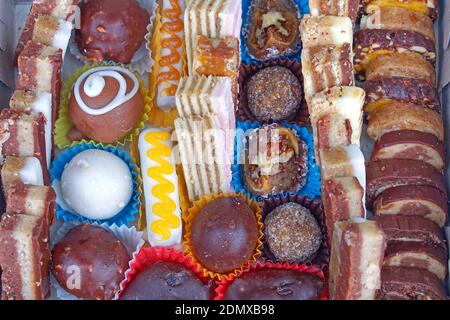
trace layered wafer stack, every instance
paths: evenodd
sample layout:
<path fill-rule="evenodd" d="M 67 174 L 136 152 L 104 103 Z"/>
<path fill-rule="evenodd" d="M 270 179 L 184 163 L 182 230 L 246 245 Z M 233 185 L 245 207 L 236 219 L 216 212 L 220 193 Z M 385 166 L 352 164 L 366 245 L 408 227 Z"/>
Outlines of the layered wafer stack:
<path fill-rule="evenodd" d="M 2 300 L 29 300 L 44 299 L 49 293 L 49 272 L 50 252 L 48 247 L 50 227 L 54 220 L 56 195 L 50 185 L 49 171 L 53 150 L 53 128 L 58 112 L 61 87 L 61 72 L 62 62 L 72 30 L 71 18 L 74 16 L 77 0 L 41 0 L 34 1 L 16 50 L 16 59 L 18 70 L 17 90 L 13 93 L 9 107 L 0 111 L 0 153 L 2 196 L 3 200 L 0 224 L 0 260 L 2 291 Z"/>
<path fill-rule="evenodd" d="M 448 252 L 442 241 L 442 227 L 446 224 L 448 212 L 447 207 L 447 189 L 443 172 L 445 165 L 443 141 L 444 131 L 440 105 L 436 88 L 435 64 L 436 58 L 434 23 L 437 13 L 437 3 L 433 1 L 376 1 L 364 0 L 365 14 L 362 18 L 360 31 L 355 34 L 354 44 L 355 56 L 355 68 L 366 92 L 365 110 L 368 118 L 367 134 L 375 143 L 371 159 L 367 166 L 367 205 L 387 235 L 388 241 L 381 277 L 381 288 L 378 293 L 378 299 L 447 299 L 443 282 L 447 274 Z"/>

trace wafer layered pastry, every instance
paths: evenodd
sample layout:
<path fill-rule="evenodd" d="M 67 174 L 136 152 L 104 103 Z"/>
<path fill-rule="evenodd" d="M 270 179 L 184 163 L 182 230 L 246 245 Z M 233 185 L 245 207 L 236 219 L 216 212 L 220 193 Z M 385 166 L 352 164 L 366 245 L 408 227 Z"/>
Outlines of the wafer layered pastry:
<path fill-rule="evenodd" d="M 179 152 L 188 191 L 189 199 L 193 201 L 198 199 L 204 195 L 215 193 L 226 193 L 231 191 L 231 167 L 229 161 L 230 150 L 227 149 L 226 134 L 221 128 L 218 118 L 215 114 L 206 114 L 200 117 L 195 116 L 184 118 L 179 118 L 175 120 L 175 127 L 178 143 Z"/>
<path fill-rule="evenodd" d="M 414 242 L 446 248 L 444 232 L 439 226 L 439 225 L 432 221 L 423 217 L 417 216 L 387 215 L 382 215 L 380 216 L 374 216 L 373 219 L 378 222 L 386 235 L 388 243 L 389 244 L 401 242 Z"/>
<path fill-rule="evenodd" d="M 445 165 L 444 147 L 443 142 L 439 141 L 433 134 L 410 130 L 402 130 L 400 131 L 395 131 L 384 134 L 375 144 L 371 158 L 372 161 L 376 161 L 386 159 L 408 159 L 424 161 L 437 169 L 437 170 L 442 171 Z"/>
<path fill-rule="evenodd" d="M 335 223 L 335 226 L 331 250 L 329 288 L 330 292 L 330 298 L 334 300 L 371 300 L 375 299 L 376 290 L 380 288 L 381 283 L 380 279 L 380 275 L 386 244 L 386 238 L 382 230 L 375 221 L 364 220 L 359 223 L 348 221 Z"/>
<path fill-rule="evenodd" d="M 34 27 L 32 41 L 38 43 L 53 47 L 62 50 L 62 57 L 64 57 L 66 52 L 71 35 L 73 27 L 72 23 L 68 21 L 54 17 L 50 15 L 38 15 L 35 21 L 35 25 Z"/>
<path fill-rule="evenodd" d="M 29 41 L 22 51 L 18 59 L 18 67 L 19 77 L 17 83 L 17 90 L 24 90 L 50 93 L 52 96 L 52 123 L 54 123 L 56 119 L 60 100 L 61 82 L 62 50 Z"/>
<path fill-rule="evenodd" d="M 382 300 L 448 300 L 445 287 L 436 275 L 426 270 L 418 268 L 398 267 L 383 267 L 381 274 L 381 288 L 377 295 L 377 299 Z"/>
<path fill-rule="evenodd" d="M 319 16 L 323 15 L 334 16 L 338 16 L 349 17 L 354 24 L 359 10 L 360 0 L 309 0 L 309 5 L 310 11 L 312 16 Z"/>
<path fill-rule="evenodd" d="M 53 223 L 55 214 L 56 202 L 56 195 L 54 190 L 50 187 L 43 186 L 27 185 L 20 182 L 15 182 L 8 188 L 7 199 L 6 197 L 7 203 L 6 213 L 23 214 L 42 218 L 48 227 Z"/>
<path fill-rule="evenodd" d="M 1 183 L 3 187 L 5 194 L 7 194 L 10 186 L 16 182 L 20 182 L 24 184 L 27 184 L 39 186 L 44 184 L 43 175 L 43 171 L 41 163 L 38 158 L 34 157 L 19 157 L 7 156 L 4 160 L 3 165 L 1 169 Z"/>
<path fill-rule="evenodd" d="M 421 13 L 426 14 L 436 20 L 438 16 L 438 0 L 362 0 L 362 3 L 366 12 L 372 12 L 378 8 L 382 7 L 387 9 L 392 8 L 402 8 Z"/>
<path fill-rule="evenodd" d="M 314 95 L 311 100 L 309 106 L 310 119 L 313 130 L 316 154 L 316 159 L 319 159 L 318 149 L 330 148 L 342 145 L 352 144 L 359 145 L 361 133 L 363 114 L 362 110 L 365 96 L 364 90 L 357 87 L 343 86 L 326 89 Z"/>
<path fill-rule="evenodd" d="M 242 22 L 242 4 L 240 0 L 192 0 L 188 2 L 184 18 L 186 43 L 186 47 L 189 75 L 193 74 L 194 53 L 197 47 L 197 40 L 199 35 L 214 39 L 222 39 L 229 36 L 239 39 Z"/>
<path fill-rule="evenodd" d="M 412 130 L 432 134 L 438 138 L 442 142 L 444 138 L 444 130 L 442 118 L 438 113 L 428 108 L 412 104 L 397 102 L 389 102 L 379 107 L 369 115 L 368 120 L 367 134 L 374 140 L 379 140 L 384 134 L 395 131 L 406 130 Z"/>
<path fill-rule="evenodd" d="M 36 157 L 40 162 L 43 169 L 43 176 L 44 184 L 48 185 L 50 182 L 49 174 L 47 169 L 46 160 L 45 133 L 45 117 L 41 114 L 37 115 L 29 114 L 25 112 L 21 112 L 10 109 L 2 109 L 0 113 L 0 159 L 2 163 L 6 156 L 25 157 Z"/>
<path fill-rule="evenodd" d="M 351 220 L 355 218 L 365 218 L 366 214 L 364 197 L 365 187 L 361 186 L 357 178 L 353 176 L 348 176 L 344 177 L 337 177 L 322 181 L 322 199 L 325 212 L 325 219 L 329 241 L 333 240 L 334 224 L 339 221 L 344 221 Z"/>
<path fill-rule="evenodd" d="M 301 54 L 302 62 L 302 71 L 304 82 L 305 100 L 309 103 L 313 95 L 327 88 L 338 86 L 350 86 L 354 84 L 353 67 L 353 58 L 351 50 L 351 45 L 347 43 L 341 47 L 327 46 L 321 46 L 306 48 L 303 49 Z"/>
<path fill-rule="evenodd" d="M 41 241 L 45 226 L 43 219 L 38 217 L 20 214 L 13 214 L 7 213 L 2 216 L 0 223 L 0 264 L 2 271 L 1 279 L 2 281 L 2 300 L 42 300 L 47 296 L 49 287 L 49 279 L 48 268 L 50 255 L 47 244 Z"/>
<path fill-rule="evenodd" d="M 32 40 L 34 28 L 38 15 L 48 15 L 54 17 L 58 19 L 62 19 L 68 21 L 72 20 L 74 16 L 79 0 L 34 0 L 29 14 L 25 23 L 25 25 L 17 46 L 16 51 L 16 60 L 28 41 Z"/>
<path fill-rule="evenodd" d="M 442 227 L 446 224 L 448 214 L 447 195 L 435 187 L 444 188 L 441 176 L 437 176 L 431 172 L 431 176 L 427 177 L 427 173 L 419 170 L 416 174 L 414 170 L 418 168 L 411 167 L 412 170 L 404 169 L 404 171 L 409 171 L 408 179 L 399 176 L 397 181 L 393 180 L 392 187 L 382 192 L 375 200 L 373 206 L 373 214 L 382 216 L 387 215 L 414 216 L 418 216 L 426 218 Z M 417 184 L 432 184 L 430 186 Z M 395 186 L 396 183 L 400 186 Z"/>
<path fill-rule="evenodd" d="M 353 28 L 351 20 L 347 17 L 328 16 L 323 16 L 315 17 L 317 16 L 304 15 L 301 21 L 300 30 L 303 48 L 308 48 L 322 46 L 332 46 L 339 47 L 345 44 L 350 44 L 350 48 L 353 44 Z"/>
<path fill-rule="evenodd" d="M 160 29 L 161 35 L 159 53 L 159 58 L 157 62 L 159 65 L 159 72 L 157 78 L 157 106 L 167 112 L 175 106 L 175 95 L 179 81 L 180 81 L 184 67 L 183 59 L 184 53 L 184 42 L 185 38 L 183 16 L 184 18 L 185 0 L 163 0 L 161 4 L 161 25 Z"/>
<path fill-rule="evenodd" d="M 402 242 L 398 243 L 394 243 L 387 246 L 383 266 L 400 267 L 407 267 L 424 269 L 434 274 L 442 281 L 444 281 L 447 274 L 447 266 L 448 258 L 447 249 L 441 246 L 436 246 L 425 244 L 418 242 Z"/>
<path fill-rule="evenodd" d="M 402 186 L 425 186 L 435 188 L 435 193 L 447 194 L 445 179 L 442 173 L 441 173 L 433 167 L 422 161 L 415 160 L 395 159 L 389 159 L 373 162 L 369 162 L 367 166 L 367 184 L 366 188 L 367 204 L 371 207 L 376 198 L 385 191 L 391 188 Z"/>
<path fill-rule="evenodd" d="M 24 111 L 29 113 L 33 113 L 37 115 L 40 113 L 46 118 L 45 129 L 46 162 L 48 170 L 51 164 L 51 159 L 53 151 L 53 133 L 52 110 L 52 97 L 50 93 L 21 90 L 15 90 L 10 101 L 10 108 L 14 110 L 20 111 Z"/>

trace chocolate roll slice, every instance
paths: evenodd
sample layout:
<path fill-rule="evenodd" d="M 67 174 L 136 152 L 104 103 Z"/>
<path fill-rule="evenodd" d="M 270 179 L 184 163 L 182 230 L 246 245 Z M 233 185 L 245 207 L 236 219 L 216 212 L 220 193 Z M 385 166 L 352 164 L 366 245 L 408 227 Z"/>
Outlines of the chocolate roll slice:
<path fill-rule="evenodd" d="M 418 268 L 400 267 L 393 267 L 385 266 L 381 272 L 381 288 L 377 295 L 378 300 L 402 299 L 400 300 L 448 300 L 445 287 L 442 281 L 434 274 L 426 270 Z"/>
<path fill-rule="evenodd" d="M 448 258 L 447 249 L 441 246 L 437 246 L 429 245 L 418 242 L 402 242 L 398 243 L 394 243 L 387 246 L 384 261 L 384 266 L 399 267 L 408 267 L 424 269 L 429 271 L 436 275 L 440 280 L 444 281 L 447 273 L 447 266 Z"/>
<path fill-rule="evenodd" d="M 363 87 L 366 92 L 365 111 L 369 112 L 373 111 L 374 107 L 379 100 L 391 100 L 420 105 L 431 109 L 439 113 L 441 112 L 440 104 L 437 91 L 435 87 L 425 80 L 419 79 L 395 78 L 383 78 L 385 79 L 373 80 L 368 80 L 364 82 Z"/>
<path fill-rule="evenodd" d="M 381 193 L 374 202 L 373 209 L 374 214 L 379 215 L 393 215 L 416 216 L 421 216 L 430 220 L 442 227 L 446 224 L 448 208 L 447 205 L 447 196 L 435 187 L 441 184 L 436 176 L 427 180 L 424 175 L 418 176 L 416 184 L 420 182 L 434 184 L 434 186 L 418 185 L 412 185 L 408 184 L 390 188 Z M 408 182 L 405 177 L 401 177 L 402 181 Z M 428 174 L 433 174 L 430 170 Z"/>
<path fill-rule="evenodd" d="M 362 3 L 366 12 L 369 13 L 379 8 L 385 8 L 389 9 L 394 8 L 402 8 L 407 9 L 414 12 L 418 12 L 430 16 L 435 22 L 438 17 L 438 0 L 362 0 Z"/>
<path fill-rule="evenodd" d="M 388 189 L 401 186 L 428 186 L 436 189 L 436 193 L 440 192 L 446 195 L 447 193 L 444 175 L 434 168 L 425 162 L 415 160 L 397 159 L 388 159 L 384 160 L 369 162 L 366 168 L 367 179 L 366 194 L 368 207 L 372 208 L 372 204 L 379 195 Z"/>
<path fill-rule="evenodd" d="M 402 130 L 400 131 L 395 131 L 384 134 L 375 144 L 371 160 L 375 161 L 387 159 L 404 159 L 421 160 L 431 165 L 441 172 L 445 165 L 444 147 L 442 142 L 437 139 L 433 134 L 410 130 Z"/>
<path fill-rule="evenodd" d="M 413 130 L 432 134 L 436 136 L 438 140 L 443 141 L 444 137 L 444 130 L 442 118 L 438 113 L 428 108 L 423 108 L 422 106 L 399 102 L 389 102 L 375 109 L 370 115 L 369 113 L 367 132 L 370 138 L 376 141 L 388 132 L 404 130 Z"/>
<path fill-rule="evenodd" d="M 416 242 L 429 245 L 440 246 L 446 249 L 445 239 L 443 231 L 435 222 L 420 216 L 385 215 L 375 216 L 372 219 L 378 222 L 386 235 L 388 244 L 405 241 L 410 242 Z"/>

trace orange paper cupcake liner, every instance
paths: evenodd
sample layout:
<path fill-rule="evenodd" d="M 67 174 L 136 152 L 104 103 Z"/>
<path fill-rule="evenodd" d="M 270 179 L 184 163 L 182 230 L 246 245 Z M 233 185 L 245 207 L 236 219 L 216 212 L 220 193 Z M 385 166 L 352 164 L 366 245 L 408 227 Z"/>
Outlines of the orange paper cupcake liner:
<path fill-rule="evenodd" d="M 217 287 L 215 293 L 214 300 L 224 300 L 227 291 L 229 287 L 233 282 L 235 280 L 243 274 L 254 270 L 269 269 L 276 269 L 293 270 L 302 273 L 306 273 L 317 277 L 323 280 L 324 284 L 324 288 L 319 299 L 322 300 L 328 300 L 328 290 L 327 285 L 323 271 L 315 267 L 304 264 L 297 265 L 299 264 L 279 263 L 273 263 L 267 262 L 263 263 L 257 262 L 252 264 L 249 268 L 245 270 L 238 276 L 234 275 L 231 276 L 227 279 L 223 279 L 217 283 Z"/>
<path fill-rule="evenodd" d="M 149 123 L 155 126 L 167 128 L 174 128 L 174 120 L 180 116 L 175 105 L 171 110 L 167 112 L 161 109 L 157 104 L 157 87 L 158 85 L 157 78 L 160 72 L 160 67 L 159 62 L 161 58 L 160 51 L 161 38 L 162 36 L 161 31 L 162 21 L 161 6 L 159 6 L 157 12 L 155 22 L 154 31 L 151 42 L 151 46 L 152 58 L 154 62 L 152 70 L 149 74 L 149 86 L 150 98 L 152 103 L 152 107 L 149 113 L 148 112 Z M 183 66 L 183 70 L 181 70 L 181 77 L 187 76 L 187 60 L 185 46 L 185 42 L 183 39 L 183 53 L 182 58 Z"/>
<path fill-rule="evenodd" d="M 197 264 L 194 263 L 190 257 L 182 253 L 182 252 L 167 248 L 143 247 L 139 252 L 134 254 L 133 258 L 129 264 L 129 268 L 125 273 L 125 279 L 120 284 L 120 288 L 118 294 L 118 299 L 120 300 L 129 283 L 131 283 L 140 272 L 146 268 L 159 261 L 174 262 L 182 265 L 193 272 L 204 284 L 209 284 L 213 281 L 210 277 L 204 276 Z"/>
<path fill-rule="evenodd" d="M 185 223 L 185 232 L 184 241 L 185 253 L 192 258 L 195 263 L 201 268 L 204 276 L 217 279 L 217 280 L 228 279 L 233 276 L 237 276 L 245 270 L 249 268 L 251 264 L 255 262 L 259 256 L 261 256 L 263 244 L 263 236 L 262 211 L 259 203 L 254 201 L 243 195 L 238 193 L 230 193 L 226 194 L 213 194 L 205 196 L 194 202 L 192 207 L 185 211 L 183 211 L 183 219 Z M 202 266 L 193 253 L 191 239 L 191 228 L 193 220 L 199 213 L 201 209 L 205 207 L 206 204 L 215 199 L 223 198 L 226 197 L 238 197 L 242 198 L 255 214 L 257 221 L 259 232 L 258 242 L 254 253 L 250 260 L 240 267 L 229 273 L 225 274 L 219 273 L 209 270 Z"/>

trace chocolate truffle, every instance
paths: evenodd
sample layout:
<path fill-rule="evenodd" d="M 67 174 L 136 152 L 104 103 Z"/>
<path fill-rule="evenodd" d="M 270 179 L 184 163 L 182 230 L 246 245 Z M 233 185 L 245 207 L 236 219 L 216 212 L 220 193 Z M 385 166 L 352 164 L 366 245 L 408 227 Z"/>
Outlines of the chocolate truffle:
<path fill-rule="evenodd" d="M 133 191 L 133 181 L 130 169 L 126 162 L 114 154 L 103 150 L 91 149 L 80 152 L 66 165 L 61 177 L 61 194 L 60 203 L 64 201 L 64 204 L 71 208 L 73 212 L 89 219 L 102 220 L 110 219 L 118 214 L 124 209 L 131 199 Z"/>
<path fill-rule="evenodd" d="M 209 300 L 212 291 L 209 285 L 204 283 L 190 270 L 178 263 L 164 261 L 160 261 L 151 265 L 142 271 L 129 283 L 120 299 L 123 300 Z"/>
<path fill-rule="evenodd" d="M 228 288 L 224 296 L 225 300 L 319 300 L 323 289 L 323 282 L 320 278 L 307 273 L 303 273 L 293 270 L 269 268 L 271 269 L 264 269 L 252 270 L 243 274 L 232 282 Z"/>
<path fill-rule="evenodd" d="M 278 66 L 273 66 L 261 70 L 251 77 L 246 86 L 247 104 L 249 109 L 258 121 L 267 121 L 271 120 L 276 121 L 286 120 L 295 115 L 299 109 L 302 99 L 302 87 L 299 80 L 289 69 Z"/>
<path fill-rule="evenodd" d="M 308 147 L 306 143 L 298 138 L 297 134 L 292 130 L 277 124 L 273 124 L 263 126 L 250 134 L 247 142 L 245 158 L 246 162 L 243 166 L 243 173 L 244 181 L 249 191 L 253 194 L 259 196 L 264 196 L 286 192 L 294 193 L 298 191 L 306 184 L 308 169 L 307 163 Z"/>
<path fill-rule="evenodd" d="M 219 273 L 227 273 L 232 271 L 247 263 L 252 257 L 257 246 L 259 234 L 257 220 L 255 214 L 242 198 L 238 197 L 224 197 L 212 201 L 206 204 L 194 218 L 192 222 L 191 239 L 192 250 L 194 255 L 203 267 L 211 271 Z"/>
<path fill-rule="evenodd" d="M 72 90 L 69 102 L 69 114 L 70 118 L 77 130 L 81 132 L 83 136 L 101 143 L 114 143 L 128 135 L 137 125 L 142 117 L 144 106 L 144 99 L 141 93 L 137 77 L 127 69 L 120 67 L 105 66 L 89 69 L 78 78 Z M 67 138 L 78 136 L 71 131 Z"/>
<path fill-rule="evenodd" d="M 315 218 L 308 209 L 297 203 L 292 202 L 288 202 L 276 208 L 268 214 L 264 221 L 265 229 L 264 228 L 265 239 L 270 250 L 277 260 L 284 262 L 301 262 L 309 260 L 315 256 L 321 245 L 322 241 L 322 235 L 320 227 Z"/>
<path fill-rule="evenodd" d="M 58 243 L 54 247 L 52 251 L 53 261 L 52 270 L 55 277 L 61 286 L 66 290 L 79 298 L 87 299 L 106 300 L 112 299 L 119 289 L 119 285 L 124 277 L 124 273 L 128 268 L 128 264 L 131 258 L 125 246 L 110 232 L 100 227 L 86 224 L 75 227 L 69 231 L 65 237 Z"/>
<path fill-rule="evenodd" d="M 136 0 L 85 0 L 80 3 L 81 15 L 81 23 L 80 27 L 76 32 L 76 41 L 81 52 L 89 61 L 99 62 L 108 59 L 124 64 L 128 64 L 143 42 L 145 37 L 150 19 L 148 12 L 144 9 L 140 7 Z"/>

